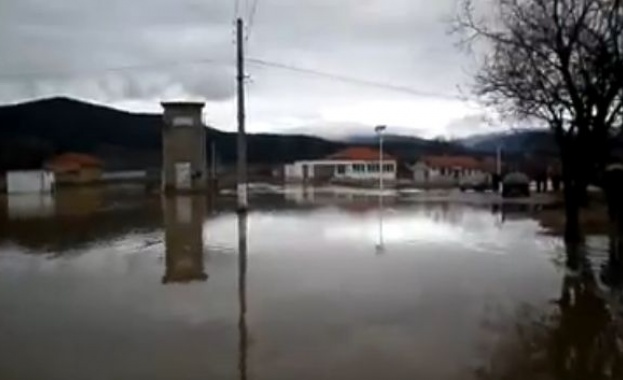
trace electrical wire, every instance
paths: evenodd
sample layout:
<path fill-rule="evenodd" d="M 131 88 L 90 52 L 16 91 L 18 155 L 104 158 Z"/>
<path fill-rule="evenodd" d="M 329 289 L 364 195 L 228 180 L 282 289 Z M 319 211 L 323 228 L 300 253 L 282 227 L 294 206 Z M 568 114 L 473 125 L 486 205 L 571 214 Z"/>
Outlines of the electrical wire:
<path fill-rule="evenodd" d="M 248 19 L 248 29 L 246 37 L 247 41 L 249 39 L 251 34 L 254 22 L 255 16 L 257 11 L 259 0 L 253 0 L 253 1 Z"/>
<path fill-rule="evenodd" d="M 249 64 L 296 73 L 321 77 L 325 79 L 358 85 L 377 88 L 410 94 L 420 97 L 430 97 L 465 101 L 470 100 L 466 97 L 458 94 L 445 94 L 420 90 L 410 87 L 384 83 L 344 75 L 340 74 L 327 72 L 261 59 L 249 57 L 245 61 Z M 49 72 L 0 73 L 0 79 L 10 80 L 31 79 L 38 77 L 56 77 L 88 75 L 102 73 L 110 73 L 137 70 L 152 69 L 157 69 L 165 67 L 205 63 L 230 67 L 234 65 L 230 61 L 207 58 L 203 58 L 190 61 L 176 61 L 103 68 Z"/>
<path fill-rule="evenodd" d="M 322 77 L 328 79 L 365 86 L 381 88 L 394 91 L 407 93 L 422 97 L 432 97 L 455 100 L 468 100 L 463 96 L 423 91 L 408 87 L 382 83 L 333 73 L 324 72 L 312 69 L 299 67 L 291 65 L 254 58 L 247 58 L 247 62 L 258 65 L 300 73 Z"/>
<path fill-rule="evenodd" d="M 234 22 L 239 17 L 240 11 L 240 1 L 238 0 L 233 0 L 235 1 L 234 6 L 234 18 L 233 16 Z"/>

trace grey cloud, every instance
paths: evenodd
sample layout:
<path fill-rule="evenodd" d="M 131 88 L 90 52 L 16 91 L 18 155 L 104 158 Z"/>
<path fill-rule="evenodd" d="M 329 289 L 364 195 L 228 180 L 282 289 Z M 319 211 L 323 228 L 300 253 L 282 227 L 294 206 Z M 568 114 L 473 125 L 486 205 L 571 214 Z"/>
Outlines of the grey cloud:
<path fill-rule="evenodd" d="M 216 102 L 234 98 L 233 0 L 53 0 L 4 0 L 0 5 L 0 101 L 60 93 L 112 103 L 134 100 L 152 101 L 164 97 L 197 97 Z M 258 0 L 259 4 L 251 32 L 247 53 L 253 57 L 357 77 L 368 80 L 410 87 L 428 92 L 455 93 L 457 84 L 466 81 L 462 58 L 457 52 L 445 22 L 455 9 L 455 0 Z M 349 99 L 390 98 L 391 92 L 248 64 L 248 71 L 254 80 L 250 86 L 252 114 L 259 117 L 250 121 L 265 125 L 282 120 L 318 121 L 318 108 Z M 154 65 L 145 69 L 108 71 L 103 68 Z M 240 0 L 242 12 L 249 13 L 243 6 L 255 0 Z M 215 62 L 201 62 L 208 57 Z"/>

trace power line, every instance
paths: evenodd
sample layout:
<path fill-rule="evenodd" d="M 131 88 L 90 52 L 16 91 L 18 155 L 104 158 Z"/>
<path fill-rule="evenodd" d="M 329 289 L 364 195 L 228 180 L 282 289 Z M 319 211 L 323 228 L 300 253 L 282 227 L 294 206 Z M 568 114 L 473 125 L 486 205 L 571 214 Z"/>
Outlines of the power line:
<path fill-rule="evenodd" d="M 248 24 L 247 29 L 247 34 L 246 39 L 248 40 L 250 37 L 254 21 L 255 15 L 257 11 L 259 0 L 253 0 L 253 1 L 250 12 Z"/>
<path fill-rule="evenodd" d="M 294 72 L 306 74 L 323 77 L 329 79 L 366 86 L 381 88 L 394 91 L 407 93 L 418 96 L 427 97 L 432 97 L 463 101 L 467 100 L 464 96 L 423 91 L 408 87 L 382 83 L 333 73 L 324 72 L 312 69 L 299 67 L 291 65 L 254 58 L 249 58 L 246 60 L 250 63 L 262 66 L 286 70 Z"/>
<path fill-rule="evenodd" d="M 405 93 L 421 97 L 432 97 L 445 99 L 467 101 L 467 97 L 457 94 L 446 94 L 424 91 L 409 87 L 378 82 L 344 75 L 335 73 L 325 72 L 313 69 L 300 67 L 282 63 L 255 58 L 248 58 L 244 60 L 251 64 L 303 74 L 316 76 L 331 80 Z M 203 58 L 190 61 L 175 61 L 151 63 L 114 67 L 79 70 L 71 70 L 42 72 L 0 73 L 0 80 L 21 79 L 32 79 L 38 77 L 52 77 L 74 76 L 148 69 L 154 69 L 166 67 L 205 63 L 217 65 L 231 66 L 233 62 L 209 58 Z"/>
<path fill-rule="evenodd" d="M 240 10 L 240 2 L 239 0 L 235 0 L 234 7 L 234 16 L 233 18 L 234 20 L 238 18 Z"/>

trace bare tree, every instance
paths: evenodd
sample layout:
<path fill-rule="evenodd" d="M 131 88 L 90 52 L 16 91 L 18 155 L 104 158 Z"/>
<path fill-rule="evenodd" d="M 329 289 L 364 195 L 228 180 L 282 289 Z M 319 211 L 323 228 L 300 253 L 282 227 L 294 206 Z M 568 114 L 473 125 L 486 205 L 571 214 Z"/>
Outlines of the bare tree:
<path fill-rule="evenodd" d="M 579 208 L 589 183 L 608 158 L 608 142 L 613 130 L 621 127 L 623 106 L 623 6 L 621 0 L 492 0 L 495 12 L 488 17 L 477 18 L 473 0 L 464 0 L 462 9 L 456 21 L 456 29 L 462 33 L 463 41 L 472 46 L 484 42 L 483 62 L 475 79 L 475 92 L 488 104 L 514 117 L 543 121 L 550 127 L 559 146 L 562 164 L 567 219 L 565 237 L 569 242 L 580 239 Z"/>

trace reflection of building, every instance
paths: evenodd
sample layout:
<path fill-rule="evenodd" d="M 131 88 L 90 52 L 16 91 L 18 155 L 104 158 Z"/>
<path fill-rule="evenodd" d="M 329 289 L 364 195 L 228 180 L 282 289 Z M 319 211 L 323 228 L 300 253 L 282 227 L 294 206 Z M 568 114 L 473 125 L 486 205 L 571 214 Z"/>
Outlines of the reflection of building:
<path fill-rule="evenodd" d="M 378 190 L 374 190 L 340 187 L 321 187 L 305 186 L 294 184 L 285 185 L 284 199 L 300 205 L 342 205 L 361 208 L 372 209 L 377 207 L 378 195 Z M 396 200 L 395 193 L 387 192 L 390 194 L 383 197 L 386 204 L 393 204 Z"/>
<path fill-rule="evenodd" d="M 103 163 L 97 158 L 89 155 L 78 153 L 67 153 L 56 156 L 47 162 L 44 166 L 55 174 L 56 181 L 59 185 L 70 184 L 86 184 L 96 182 L 101 179 Z"/>
<path fill-rule="evenodd" d="M 298 181 L 316 181 L 339 180 L 372 181 L 378 180 L 380 175 L 381 169 L 379 165 L 380 156 L 379 151 L 369 148 L 363 147 L 353 147 L 341 151 L 322 159 L 299 161 L 289 164 L 285 166 L 285 176 L 286 180 Z M 384 161 L 382 171 L 384 179 L 392 181 L 396 179 L 396 159 L 390 155 L 384 154 Z"/>
<path fill-rule="evenodd" d="M 463 180 L 481 177 L 486 175 L 485 165 L 474 158 L 466 156 L 424 156 L 413 167 L 413 174 L 416 185 L 433 186 L 457 186 Z"/>
<path fill-rule="evenodd" d="M 163 160 L 162 187 L 168 192 L 188 192 L 206 189 L 207 179 L 206 134 L 201 118 L 201 111 L 204 103 L 181 103 L 163 103 L 164 111 L 164 123 L 162 132 Z"/>
<path fill-rule="evenodd" d="M 200 281 L 204 281 L 208 278 L 204 270 L 203 241 L 203 224 L 206 207 L 206 199 L 199 196 L 178 196 L 163 198 L 165 238 L 165 262 L 166 268 L 162 283 Z"/>
<path fill-rule="evenodd" d="M 7 197 L 7 208 L 9 220 L 10 219 L 48 218 L 55 214 L 55 198 L 51 194 L 9 194 Z"/>

